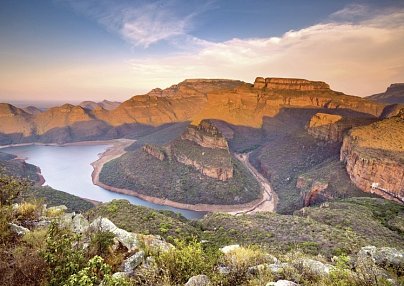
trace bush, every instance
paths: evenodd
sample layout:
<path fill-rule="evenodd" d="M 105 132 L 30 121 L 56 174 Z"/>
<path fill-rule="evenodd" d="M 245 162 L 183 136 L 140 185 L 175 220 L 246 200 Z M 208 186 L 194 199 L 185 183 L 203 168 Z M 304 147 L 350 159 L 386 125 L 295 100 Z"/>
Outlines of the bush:
<path fill-rule="evenodd" d="M 184 241 L 176 240 L 176 247 L 166 252 L 159 255 L 156 259 L 157 264 L 162 270 L 164 278 L 172 285 L 177 285 L 186 283 L 189 278 L 196 275 L 203 274 L 211 276 L 214 271 L 214 267 L 219 257 L 218 251 L 217 253 L 204 251 L 202 244 L 194 240 L 186 244 Z"/>
<path fill-rule="evenodd" d="M 84 254 L 78 242 L 80 237 L 60 228 L 56 222 L 52 222 L 47 233 L 46 244 L 46 249 L 41 253 L 49 268 L 49 278 L 50 276 L 49 284 L 50 286 L 63 285 L 66 280 L 72 275 L 80 271 L 84 264 Z"/>

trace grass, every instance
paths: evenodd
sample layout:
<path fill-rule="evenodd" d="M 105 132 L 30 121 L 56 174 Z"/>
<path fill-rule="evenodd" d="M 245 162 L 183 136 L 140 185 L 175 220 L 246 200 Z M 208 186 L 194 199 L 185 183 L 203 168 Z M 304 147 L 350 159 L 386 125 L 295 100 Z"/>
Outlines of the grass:
<path fill-rule="evenodd" d="M 327 256 L 338 255 L 342 253 L 354 253 L 361 247 L 368 245 L 396 247 L 401 248 L 404 244 L 404 237 L 401 231 L 390 226 L 389 222 L 401 216 L 404 211 L 404 207 L 382 199 L 368 198 L 353 198 L 346 200 L 331 202 L 327 208 L 313 207 L 307 208 L 292 215 L 281 215 L 273 213 L 261 213 L 250 215 L 233 216 L 225 214 L 211 214 L 203 218 L 200 222 L 200 226 L 203 231 L 203 237 L 212 243 L 221 246 L 229 244 L 238 243 L 245 245 L 261 245 L 273 253 L 281 253 L 294 249 L 298 249 L 308 254 L 315 254 L 319 253 Z"/>
<path fill-rule="evenodd" d="M 92 203 L 79 197 L 60 191 L 54 189 L 48 186 L 43 186 L 39 187 L 33 187 L 28 190 L 27 193 L 22 194 L 22 198 L 26 199 L 33 198 L 39 199 L 43 199 L 44 203 L 49 207 L 53 206 L 64 205 L 67 207 L 69 212 L 73 211 L 82 213 L 94 207 Z"/>
<path fill-rule="evenodd" d="M 150 234 L 159 235 L 171 241 L 176 238 L 189 239 L 194 236 L 197 237 L 199 234 L 197 230 L 183 217 L 178 214 L 168 211 L 157 211 L 146 207 L 133 205 L 125 200 L 114 200 L 111 202 L 102 204 L 88 211 L 87 214 L 90 219 L 94 219 L 99 216 L 106 217 L 119 227 L 135 233 Z"/>

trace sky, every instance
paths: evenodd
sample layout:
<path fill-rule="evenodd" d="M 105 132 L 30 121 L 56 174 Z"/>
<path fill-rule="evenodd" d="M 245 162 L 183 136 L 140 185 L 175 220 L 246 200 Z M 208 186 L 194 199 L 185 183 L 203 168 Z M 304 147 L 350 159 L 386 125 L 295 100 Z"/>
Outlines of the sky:
<path fill-rule="evenodd" d="M 123 101 L 136 94 L 143 94 L 156 87 L 165 88 L 189 78 L 218 78 L 237 79 L 252 83 L 257 76 L 270 77 L 291 77 L 325 81 L 335 90 L 354 95 L 365 96 L 384 91 L 391 83 L 404 82 L 404 0 L 369 1 L 325 0 L 166 0 L 162 1 L 134 0 L 0 0 L 0 102 L 19 103 L 41 101 L 59 101 L 75 103 L 84 100 L 99 101 L 105 99 Z"/>

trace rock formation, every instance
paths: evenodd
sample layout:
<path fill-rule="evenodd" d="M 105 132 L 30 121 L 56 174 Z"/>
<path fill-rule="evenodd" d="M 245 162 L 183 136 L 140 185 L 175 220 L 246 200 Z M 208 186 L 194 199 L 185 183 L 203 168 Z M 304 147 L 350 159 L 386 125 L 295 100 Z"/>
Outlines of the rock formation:
<path fill-rule="evenodd" d="M 233 168 L 231 156 L 229 150 L 227 141 L 217 128 L 208 120 L 204 120 L 197 126 L 190 125 L 179 140 L 175 141 L 171 146 L 174 158 L 179 162 L 186 165 L 191 166 L 206 176 L 225 181 L 233 177 Z"/>
<path fill-rule="evenodd" d="M 160 148 L 154 145 L 147 144 L 143 146 L 143 151 L 144 151 L 150 155 L 162 161 L 166 158 L 166 153 Z"/>
<path fill-rule="evenodd" d="M 328 141 L 338 142 L 342 142 L 343 137 L 347 130 L 351 129 L 352 127 L 370 124 L 376 120 L 372 118 L 350 118 L 339 115 L 330 114 L 326 113 L 317 113 L 311 118 L 306 127 L 309 134 L 318 139 Z"/>
<path fill-rule="evenodd" d="M 320 181 L 309 179 L 311 178 L 306 178 L 303 176 L 299 176 L 297 180 L 296 187 L 296 188 L 300 189 L 302 194 L 303 200 L 303 206 L 306 207 L 312 205 L 316 200 L 316 198 L 328 188 L 328 184 L 329 183 Z"/>
<path fill-rule="evenodd" d="M 323 82 L 319 81 L 311 81 L 303 79 L 283 78 L 269 78 L 257 77 L 254 83 L 254 88 L 259 89 L 266 88 L 269 90 L 286 90 L 309 91 L 326 91 L 330 90 L 329 85 Z"/>
<path fill-rule="evenodd" d="M 209 120 L 202 120 L 198 126 L 190 125 L 185 132 L 181 136 L 182 139 L 192 141 L 199 145 L 203 147 L 210 148 L 217 148 L 224 149 L 228 150 L 228 145 L 227 141 L 224 137 L 220 132 L 217 127 L 212 124 Z"/>
<path fill-rule="evenodd" d="M 340 156 L 341 160 L 345 162 L 347 171 L 355 185 L 365 192 L 374 192 L 388 199 L 404 202 L 404 116 L 402 115 L 387 119 L 365 126 L 353 128 L 344 138 Z"/>

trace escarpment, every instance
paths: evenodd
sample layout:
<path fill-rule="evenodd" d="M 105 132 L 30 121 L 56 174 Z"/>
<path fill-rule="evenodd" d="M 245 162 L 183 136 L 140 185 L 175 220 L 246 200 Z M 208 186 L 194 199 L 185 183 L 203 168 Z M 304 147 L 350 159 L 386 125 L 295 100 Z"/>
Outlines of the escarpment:
<path fill-rule="evenodd" d="M 388 199 L 404 202 L 404 118 L 402 114 L 401 115 L 387 119 L 365 126 L 353 128 L 344 138 L 341 150 L 340 159 L 346 163 L 346 169 L 351 179 L 357 187 L 366 192 L 376 193 Z"/>
<path fill-rule="evenodd" d="M 220 180 L 225 181 L 231 179 L 233 176 L 233 167 L 231 154 L 230 154 L 227 141 L 217 128 L 208 120 L 204 120 L 197 126 L 190 125 L 181 137 L 181 139 L 176 140 L 171 146 L 174 158 L 179 162 L 186 165 L 191 166 L 205 175 Z"/>
<path fill-rule="evenodd" d="M 257 77 L 254 83 L 254 88 L 259 89 L 265 88 L 269 90 L 287 90 L 310 91 L 326 91 L 330 90 L 329 85 L 323 82 L 319 81 L 311 81 L 303 79 L 285 78 L 269 78 Z"/>
<path fill-rule="evenodd" d="M 327 141 L 338 142 L 342 142 L 344 134 L 353 127 L 357 126 L 366 125 L 374 122 L 377 119 L 371 118 L 354 118 L 344 117 L 340 115 L 331 114 L 325 113 L 316 113 L 310 120 L 307 125 L 306 128 L 309 134 L 318 139 Z"/>

